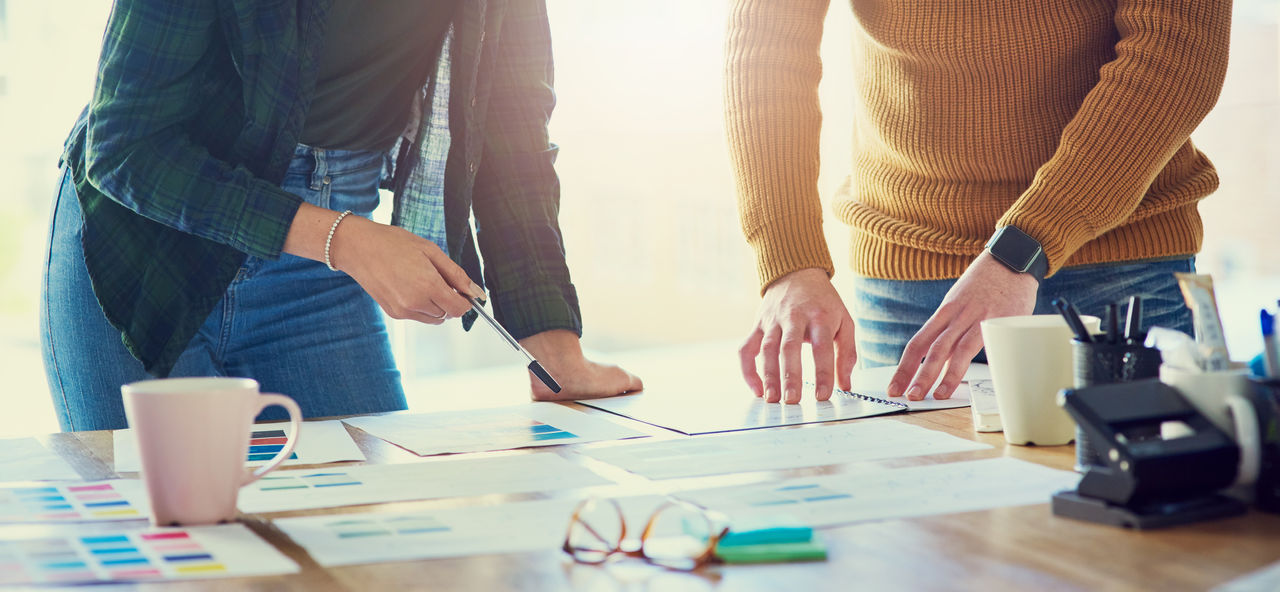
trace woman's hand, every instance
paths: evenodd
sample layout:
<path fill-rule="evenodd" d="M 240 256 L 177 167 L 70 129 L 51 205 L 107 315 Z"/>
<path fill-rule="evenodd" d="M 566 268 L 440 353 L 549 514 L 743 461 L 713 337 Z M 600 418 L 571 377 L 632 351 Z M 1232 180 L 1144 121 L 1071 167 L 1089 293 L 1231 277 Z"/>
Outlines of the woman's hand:
<path fill-rule="evenodd" d="M 348 215 L 339 223 L 330 242 L 330 260 L 335 268 L 348 274 L 375 300 L 390 317 L 438 325 L 450 318 L 461 316 L 471 308 L 464 294 L 484 299 L 483 290 L 471 281 L 464 270 L 450 259 L 437 245 L 400 228 L 377 223 L 359 216 Z M 323 262 L 325 241 L 338 213 L 304 203 L 296 215 L 285 244 L 285 252 Z"/>

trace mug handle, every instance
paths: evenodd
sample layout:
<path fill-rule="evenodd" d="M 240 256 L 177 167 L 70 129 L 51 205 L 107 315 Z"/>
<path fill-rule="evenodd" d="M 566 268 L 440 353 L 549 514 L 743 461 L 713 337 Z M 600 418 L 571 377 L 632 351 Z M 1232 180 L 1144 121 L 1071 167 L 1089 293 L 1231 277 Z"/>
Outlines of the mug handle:
<path fill-rule="evenodd" d="M 1238 476 L 1235 485 L 1242 485 L 1255 483 L 1259 476 L 1260 470 L 1261 438 L 1256 411 L 1250 401 L 1244 397 L 1237 394 L 1226 397 L 1227 406 L 1233 418 L 1236 440 L 1241 452 Z"/>
<path fill-rule="evenodd" d="M 251 417 L 255 417 L 265 408 L 272 405 L 278 405 L 285 408 L 289 413 L 291 430 L 283 448 L 266 464 L 246 475 L 240 486 L 245 486 L 258 480 L 281 465 L 293 452 L 300 429 L 302 414 L 299 407 L 295 401 L 289 397 L 278 393 L 261 393 L 260 398 L 260 405 Z"/>

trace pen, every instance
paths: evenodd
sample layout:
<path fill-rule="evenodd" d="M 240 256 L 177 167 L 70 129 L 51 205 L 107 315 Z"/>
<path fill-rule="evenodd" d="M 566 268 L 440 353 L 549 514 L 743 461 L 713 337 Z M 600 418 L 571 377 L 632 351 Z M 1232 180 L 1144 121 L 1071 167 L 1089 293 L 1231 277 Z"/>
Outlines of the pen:
<path fill-rule="evenodd" d="M 1074 306 L 1070 302 L 1063 298 L 1057 298 L 1052 301 L 1052 305 L 1058 310 L 1075 336 L 1077 340 L 1083 343 L 1090 343 L 1093 341 Z"/>
<path fill-rule="evenodd" d="M 1132 295 L 1129 300 L 1125 331 L 1125 342 L 1132 344 L 1139 340 L 1141 333 L 1142 311 L 1142 304 L 1141 297 L 1137 295 Z"/>
<path fill-rule="evenodd" d="M 527 368 L 545 384 L 552 392 L 557 393 L 561 392 L 561 387 L 531 354 L 524 348 L 492 317 L 485 310 L 476 298 L 468 297 L 469 301 L 473 310 L 493 328 L 514 349 L 529 361 Z"/>
<path fill-rule="evenodd" d="M 1118 303 L 1108 303 L 1106 308 L 1107 312 L 1108 325 L 1107 332 L 1107 342 L 1111 344 L 1115 344 L 1119 343 L 1119 338 Z"/>
<path fill-rule="evenodd" d="M 1280 374 L 1280 348 L 1275 333 L 1275 317 L 1264 308 L 1260 312 L 1261 329 L 1264 345 L 1264 361 L 1267 378 L 1277 378 Z"/>

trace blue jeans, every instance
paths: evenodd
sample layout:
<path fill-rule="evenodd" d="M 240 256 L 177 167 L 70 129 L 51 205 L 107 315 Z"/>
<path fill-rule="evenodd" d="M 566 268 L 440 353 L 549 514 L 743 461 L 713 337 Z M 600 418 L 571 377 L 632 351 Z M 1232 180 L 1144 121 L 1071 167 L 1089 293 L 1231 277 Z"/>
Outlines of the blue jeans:
<path fill-rule="evenodd" d="M 256 378 L 265 392 L 280 392 L 295 398 L 307 418 L 405 409 L 406 403 L 379 305 L 348 275 L 331 271 L 321 263 L 283 253 L 277 261 L 250 257 L 177 362 L 171 376 L 232 376 Z M 45 367 L 61 429 L 68 431 L 126 428 L 120 386 L 150 377 L 124 347 L 120 332 L 108 323 L 90 287 L 81 244 L 82 212 L 69 174 L 65 173 L 55 204 L 41 302 L 41 334 Z M 377 186 L 383 163 L 382 152 L 326 150 L 298 146 L 282 187 L 314 205 L 368 217 L 378 203 Z M 272 406 L 259 419 L 285 419 L 283 410 Z"/>
<path fill-rule="evenodd" d="M 1177 272 L 1194 273 L 1194 258 L 1148 261 L 1066 268 L 1042 282 L 1037 297 L 1034 314 L 1058 314 L 1050 302 L 1059 297 L 1064 297 L 1075 305 L 1081 314 L 1104 318 L 1107 303 L 1126 301 L 1131 295 L 1139 295 L 1143 302 L 1143 329 L 1158 326 L 1179 330 L 1191 334 L 1193 330 L 1191 311 L 1186 306 L 1173 274 Z M 849 310 L 855 321 L 855 337 L 860 367 L 897 365 L 909 341 L 937 309 L 955 280 L 897 281 L 856 276 L 853 281 L 854 297 Z M 974 360 L 985 363 L 984 352 Z"/>

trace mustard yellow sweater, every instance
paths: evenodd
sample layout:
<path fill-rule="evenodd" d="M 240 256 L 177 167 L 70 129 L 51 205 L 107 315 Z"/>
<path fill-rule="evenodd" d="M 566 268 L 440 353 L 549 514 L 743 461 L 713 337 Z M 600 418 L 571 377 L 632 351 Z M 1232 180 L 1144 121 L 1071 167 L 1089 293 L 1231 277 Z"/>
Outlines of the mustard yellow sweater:
<path fill-rule="evenodd" d="M 1203 231 L 1195 204 L 1217 187 L 1217 172 L 1187 138 L 1217 100 L 1227 64 L 1231 2 L 1215 0 L 851 0 L 856 22 L 853 45 L 855 96 L 835 108 L 854 110 L 854 153 L 850 183 L 834 203 L 835 216 L 852 228 L 852 266 L 855 273 L 880 278 L 911 280 L 959 277 L 997 227 L 1014 224 L 1042 242 L 1053 273 L 1065 266 L 1192 254 L 1199 249 Z M 735 0 L 727 45 L 726 88 L 727 126 L 745 235 L 756 252 L 762 286 L 793 270 L 815 266 L 834 272 L 823 234 L 817 182 L 819 163 L 819 46 L 828 0 Z"/>

